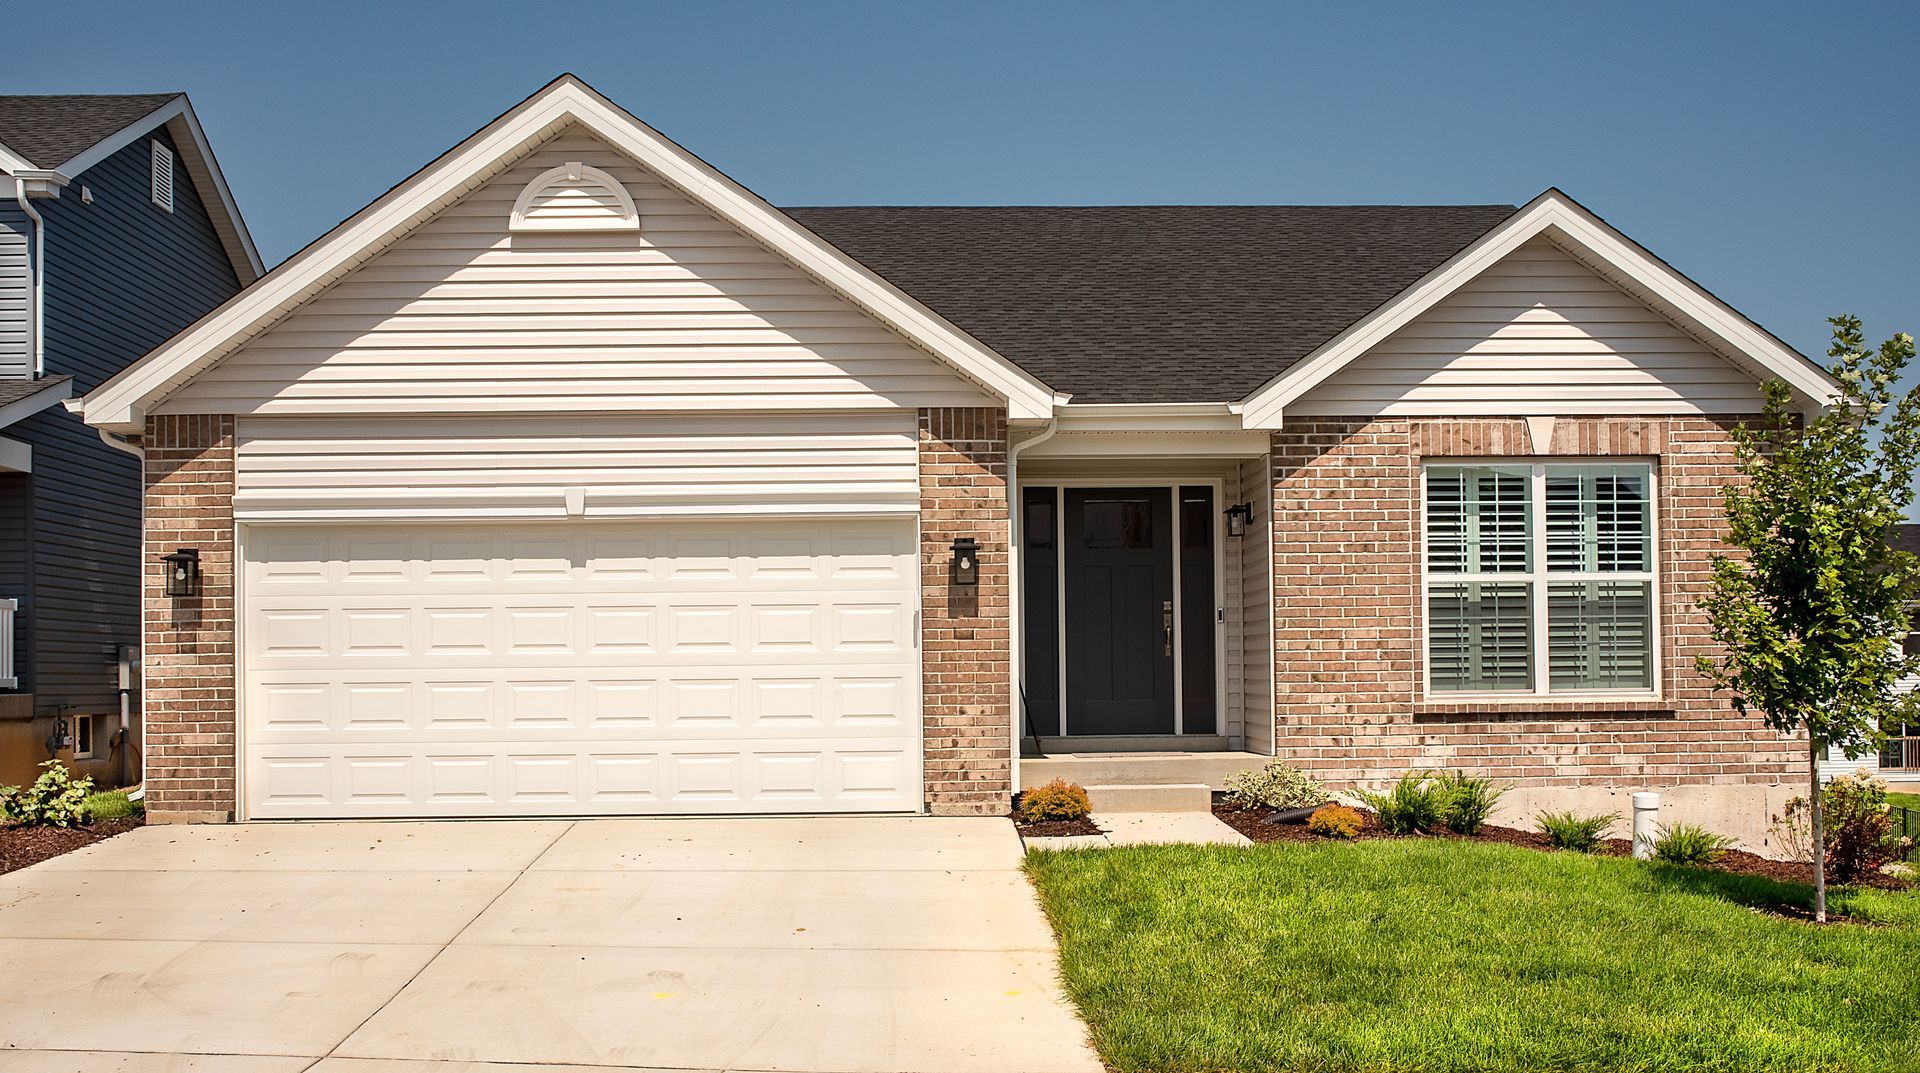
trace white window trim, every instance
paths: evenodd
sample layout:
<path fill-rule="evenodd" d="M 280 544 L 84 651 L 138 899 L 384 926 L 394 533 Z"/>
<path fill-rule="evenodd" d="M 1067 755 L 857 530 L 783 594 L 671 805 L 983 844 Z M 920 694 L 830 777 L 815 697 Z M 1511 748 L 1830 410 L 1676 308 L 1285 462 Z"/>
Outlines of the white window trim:
<path fill-rule="evenodd" d="M 70 731 L 74 741 L 72 757 L 75 760 L 87 760 L 97 758 L 98 742 L 98 729 L 93 723 L 94 715 L 70 715 Z M 83 739 L 86 747 L 82 749 Z"/>
<path fill-rule="evenodd" d="M 1664 636 L 1661 611 L 1660 474 L 1657 458 L 1615 456 L 1493 457 L 1441 457 L 1422 458 L 1419 488 L 1419 540 L 1415 543 L 1422 573 L 1418 614 L 1422 696 L 1424 702 L 1535 706 L 1544 703 L 1661 701 L 1662 697 Z M 1552 582 L 1574 582 L 1595 580 L 1644 581 L 1649 585 L 1649 643 L 1652 656 L 1651 689 L 1552 691 L 1550 685 L 1547 585 Z M 1466 581 L 1525 582 L 1532 598 L 1531 663 L 1535 688 L 1529 691 L 1435 691 L 1432 684 L 1428 629 L 1432 585 Z M 1652 570 L 1628 572 L 1549 572 L 1546 567 L 1545 479 L 1548 466 L 1646 465 L 1649 475 L 1649 539 Z M 1529 471 L 1529 571 L 1523 572 L 1433 575 L 1428 568 L 1427 469 L 1475 466 L 1526 467 Z"/>

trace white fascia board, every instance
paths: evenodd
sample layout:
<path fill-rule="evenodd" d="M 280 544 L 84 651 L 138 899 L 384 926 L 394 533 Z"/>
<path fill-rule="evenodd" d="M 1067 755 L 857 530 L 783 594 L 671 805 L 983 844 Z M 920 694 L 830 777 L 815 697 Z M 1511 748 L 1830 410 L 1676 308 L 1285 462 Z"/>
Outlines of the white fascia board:
<path fill-rule="evenodd" d="M 33 170 L 37 165 L 0 142 L 0 170 L 10 174 L 25 170 Z"/>
<path fill-rule="evenodd" d="M 1085 459 L 1104 458 L 1157 459 L 1245 459 L 1261 456 L 1270 449 L 1270 433 L 1266 431 L 1157 429 L 1151 430 L 1106 430 L 1078 428 L 1062 424 L 1057 434 L 1022 452 L 1022 463 L 1040 459 Z"/>
<path fill-rule="evenodd" d="M 0 428 L 5 428 L 71 398 L 73 383 L 71 377 L 62 376 L 47 380 L 46 386 L 31 394 L 0 407 Z"/>
<path fill-rule="evenodd" d="M 264 266 L 202 128 L 185 93 L 180 95 L 61 165 L 64 173 L 76 177 L 159 127 L 166 125 L 182 151 L 182 163 L 196 180 L 196 189 L 200 192 L 243 287 L 264 275 Z"/>
<path fill-rule="evenodd" d="M 1065 406 L 1056 411 L 1056 424 L 1063 431 L 1102 432 L 1125 431 L 1222 431 L 1240 431 L 1243 427 L 1238 411 L 1238 403 L 1213 403 L 1082 404 Z"/>
<path fill-rule="evenodd" d="M 641 162 L 669 183 L 830 286 L 926 350 L 1007 399 L 1011 419 L 1050 417 L 1056 398 L 1051 390 L 793 222 L 779 211 L 616 106 L 568 74 L 515 107 L 276 268 L 263 279 L 96 389 L 84 402 L 87 423 L 121 432 L 139 431 L 146 407 L 271 325 L 311 295 L 410 230 L 444 203 L 469 191 L 506 161 L 568 122 L 575 122 Z"/>
<path fill-rule="evenodd" d="M 1249 428 L 1281 428 L 1284 408 L 1534 237 L 1543 235 L 1577 256 L 1633 285 L 1663 313 L 1707 340 L 1759 378 L 1779 377 L 1809 405 L 1825 405 L 1835 394 L 1835 386 L 1818 366 L 1557 190 L 1549 189 L 1497 227 L 1365 318 L 1352 325 L 1245 400 L 1244 417 Z"/>

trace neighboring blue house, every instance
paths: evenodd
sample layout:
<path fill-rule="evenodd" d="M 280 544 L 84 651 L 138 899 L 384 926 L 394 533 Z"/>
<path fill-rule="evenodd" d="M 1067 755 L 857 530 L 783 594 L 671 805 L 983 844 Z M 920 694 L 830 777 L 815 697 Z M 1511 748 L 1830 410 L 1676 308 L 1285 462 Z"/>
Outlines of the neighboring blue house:
<path fill-rule="evenodd" d="M 183 94 L 0 97 L 0 785 L 30 778 L 36 764 L 56 755 L 105 783 L 138 779 L 137 670 L 141 523 L 140 460 L 106 442 L 60 403 L 84 394 L 254 281 L 263 268 L 189 102 Z"/>

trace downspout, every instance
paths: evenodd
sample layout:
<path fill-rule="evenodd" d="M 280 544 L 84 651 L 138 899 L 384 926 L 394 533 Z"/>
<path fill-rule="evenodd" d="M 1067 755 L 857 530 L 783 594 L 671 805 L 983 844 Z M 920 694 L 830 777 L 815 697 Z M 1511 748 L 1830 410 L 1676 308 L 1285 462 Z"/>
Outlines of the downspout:
<path fill-rule="evenodd" d="M 138 620 L 135 650 L 138 654 L 139 666 L 138 685 L 133 687 L 144 700 L 147 669 L 144 649 L 145 633 L 145 592 L 146 548 L 145 497 L 143 492 L 140 498 L 139 531 L 141 535 L 139 564 L 135 573 L 138 578 Z M 120 729 L 122 744 L 131 747 L 130 726 L 131 722 L 129 688 L 132 684 L 123 664 L 119 693 L 120 701 Z M 109 431 L 102 429 L 98 433 L 105 444 L 133 455 L 140 463 L 140 478 L 143 485 L 145 478 L 145 458 L 144 449 Z M 144 736 L 139 752 L 139 787 L 128 795 L 130 800 L 142 800 L 147 779 L 147 766 Z"/>
<path fill-rule="evenodd" d="M 1009 445 L 1006 472 L 1006 488 L 1009 514 L 1008 577 L 1010 686 L 1013 740 L 1011 780 L 1014 791 L 1018 792 L 1021 751 L 1019 744 L 1026 726 L 1026 710 L 1024 700 L 1024 639 L 1020 614 L 1020 597 L 1022 590 L 1019 556 L 1021 544 L 1020 522 L 1021 514 L 1017 470 L 1019 457 L 1024 451 L 1053 437 L 1059 431 L 1057 418 L 1050 418 L 1043 432 L 1016 445 Z M 1037 734 L 1034 746 L 1038 749 Z"/>
<path fill-rule="evenodd" d="M 28 193 L 26 179 L 15 177 L 15 198 L 22 211 L 33 223 L 34 233 L 32 246 L 33 268 L 31 275 L 32 297 L 32 323 L 30 342 L 33 364 L 33 376 L 36 380 L 45 374 L 44 338 L 44 301 L 45 229 L 43 217 L 32 204 Z"/>

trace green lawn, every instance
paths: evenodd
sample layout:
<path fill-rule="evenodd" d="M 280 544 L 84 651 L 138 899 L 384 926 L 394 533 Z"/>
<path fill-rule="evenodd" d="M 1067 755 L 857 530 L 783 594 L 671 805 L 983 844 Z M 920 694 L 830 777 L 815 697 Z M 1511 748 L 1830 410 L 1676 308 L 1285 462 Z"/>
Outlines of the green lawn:
<path fill-rule="evenodd" d="M 1920 793 L 1888 792 L 1887 797 L 1889 804 L 1920 810 Z"/>
<path fill-rule="evenodd" d="M 1482 844 L 1408 840 L 1341 845 L 1149 846 L 1031 853 L 1027 865 L 1060 938 L 1065 985 L 1084 1012 L 1102 1056 L 1118 1071 L 1487 1071 L 1920 1070 L 1920 894 L 1836 891 L 1835 905 L 1880 925 L 1815 928 L 1748 908 L 1805 896 L 1802 888 L 1705 871 Z"/>

